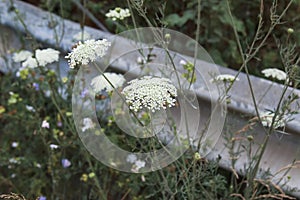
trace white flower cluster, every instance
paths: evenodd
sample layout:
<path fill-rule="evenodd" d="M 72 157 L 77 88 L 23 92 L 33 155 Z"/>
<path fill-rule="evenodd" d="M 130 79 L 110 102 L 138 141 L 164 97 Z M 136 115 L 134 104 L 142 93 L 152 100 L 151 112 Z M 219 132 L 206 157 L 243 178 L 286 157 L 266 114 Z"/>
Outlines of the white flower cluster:
<path fill-rule="evenodd" d="M 95 60 L 99 57 L 103 57 L 111 44 L 110 42 L 109 42 L 105 39 L 101 40 L 97 40 L 91 39 L 92 40 L 88 40 L 83 43 L 80 40 L 77 45 L 65 58 L 69 59 L 69 62 L 70 68 L 74 68 L 77 64 L 86 65 L 90 62 L 96 61 Z"/>
<path fill-rule="evenodd" d="M 161 108 L 166 109 L 167 106 L 170 107 L 174 106 L 176 101 L 175 97 L 177 97 L 177 90 L 175 86 L 171 84 L 171 80 L 164 78 L 153 77 L 149 76 L 145 76 L 140 79 L 134 79 L 128 83 L 129 85 L 124 88 L 122 92 L 125 95 L 126 101 L 130 106 L 130 108 L 136 112 L 144 107 L 154 112 L 161 109 Z"/>
<path fill-rule="evenodd" d="M 141 160 L 137 159 L 137 156 L 134 154 L 129 154 L 126 159 L 127 162 L 133 164 L 132 169 L 131 168 L 132 172 L 138 173 L 139 169 L 143 168 L 144 166 L 145 168 L 146 162 Z"/>
<path fill-rule="evenodd" d="M 264 75 L 264 76 L 268 78 L 269 77 L 271 77 L 278 80 L 285 80 L 287 78 L 287 74 L 283 71 L 275 68 L 270 68 L 262 70 L 262 72 Z"/>
<path fill-rule="evenodd" d="M 267 112 L 262 114 L 261 114 L 260 118 L 261 118 L 262 125 L 266 127 L 270 127 L 272 123 L 272 121 L 274 117 L 275 113 Z M 278 115 L 277 115 L 274 122 L 274 126 L 273 124 L 274 129 L 276 129 L 280 127 L 284 127 L 285 125 L 284 119 L 280 119 Z"/>
<path fill-rule="evenodd" d="M 110 9 L 108 13 L 106 13 L 106 17 L 110 18 L 114 21 L 118 20 L 116 19 L 122 20 L 127 17 L 130 17 L 130 12 L 128 8 L 122 9 L 124 8 L 116 7 L 115 9 L 111 10 Z"/>
<path fill-rule="evenodd" d="M 215 77 L 215 78 L 210 81 L 213 82 L 221 82 L 219 81 L 228 82 L 233 82 L 235 77 L 235 76 L 228 74 L 222 74 Z M 236 81 L 239 81 L 238 77 L 237 79 L 236 77 Z"/>
<path fill-rule="evenodd" d="M 35 52 L 35 57 L 32 56 L 34 55 L 30 52 L 26 50 L 23 50 L 13 55 L 13 61 L 16 62 L 22 62 L 22 68 L 35 68 L 39 66 L 45 66 L 48 64 L 55 62 L 59 60 L 59 54 L 60 52 L 51 48 L 47 48 L 42 50 L 38 49 Z"/>
<path fill-rule="evenodd" d="M 97 76 L 91 80 L 91 85 L 95 93 L 98 93 L 102 91 L 103 90 L 107 90 L 105 91 L 110 92 L 114 90 L 115 87 L 116 88 L 121 87 L 125 81 L 125 78 L 122 76 L 124 75 L 113 73 L 106 72 L 101 75 Z M 111 84 L 104 78 L 106 77 L 111 83 Z M 112 84 L 114 87 L 113 89 Z"/>

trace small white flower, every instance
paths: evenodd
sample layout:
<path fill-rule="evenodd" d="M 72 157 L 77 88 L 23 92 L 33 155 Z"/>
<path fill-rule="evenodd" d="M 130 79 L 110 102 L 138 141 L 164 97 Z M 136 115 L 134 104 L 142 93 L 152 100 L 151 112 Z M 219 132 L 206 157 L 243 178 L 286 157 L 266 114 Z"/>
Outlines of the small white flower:
<path fill-rule="evenodd" d="M 49 129 L 50 128 L 50 124 L 45 120 L 43 120 L 41 127 L 44 128 L 48 128 Z"/>
<path fill-rule="evenodd" d="M 73 36 L 73 40 L 76 41 L 83 41 L 91 39 L 91 36 L 88 32 L 84 31 L 83 32 L 81 31 L 79 32 Z"/>
<path fill-rule="evenodd" d="M 97 76 L 91 80 L 91 85 L 95 93 L 102 92 L 100 91 L 105 90 L 108 92 L 114 91 L 114 89 L 111 85 L 112 84 L 115 88 L 121 87 L 125 81 L 125 78 L 122 76 L 124 75 L 113 73 L 106 72 L 102 75 Z M 111 83 L 111 84 L 104 78 L 104 75 Z"/>
<path fill-rule="evenodd" d="M 270 112 L 266 112 L 266 113 L 261 114 L 260 118 L 263 126 L 268 127 L 270 127 L 272 123 L 272 121 L 274 117 L 275 113 Z M 280 127 L 284 127 L 285 125 L 284 119 L 280 119 L 278 115 L 277 115 L 275 119 L 273 127 L 275 128 L 273 129 L 276 129 Z"/>
<path fill-rule="evenodd" d="M 38 67 L 38 63 L 36 59 L 32 57 L 28 57 L 22 64 L 22 67 L 25 68 L 34 68 Z"/>
<path fill-rule="evenodd" d="M 85 132 L 86 130 L 95 128 L 96 124 L 89 118 L 84 118 L 83 121 L 82 131 Z"/>
<path fill-rule="evenodd" d="M 21 62 L 27 60 L 27 58 L 31 57 L 33 55 L 30 51 L 24 50 L 19 51 L 21 52 L 14 53 L 13 57 L 12 58 L 14 62 Z"/>
<path fill-rule="evenodd" d="M 111 43 L 106 40 L 106 39 L 94 41 L 96 40 L 92 39 L 88 40 L 83 43 L 80 41 L 77 46 L 73 49 L 71 53 L 68 54 L 65 58 L 69 59 L 69 62 L 70 68 L 74 68 L 77 64 L 86 65 L 90 62 L 91 62 L 95 61 L 99 56 L 99 58 L 103 57 L 111 44 Z"/>
<path fill-rule="evenodd" d="M 215 77 L 215 78 L 210 80 L 210 82 L 222 82 L 220 81 L 227 82 L 233 82 L 235 77 L 235 76 L 228 74 L 222 74 Z M 236 78 L 236 81 L 239 81 L 239 78 Z"/>
<path fill-rule="evenodd" d="M 135 169 L 138 170 L 141 168 L 145 167 L 146 162 L 141 160 L 136 160 L 135 163 L 135 167 L 136 165 Z"/>
<path fill-rule="evenodd" d="M 137 156 L 134 154 L 129 154 L 126 159 L 127 162 L 130 163 L 135 163 L 137 160 Z"/>
<path fill-rule="evenodd" d="M 39 65 L 42 66 L 46 66 L 48 64 L 55 62 L 59 60 L 59 54 L 60 52 L 56 50 L 49 48 L 41 50 L 39 49 L 38 48 L 35 52 L 35 56 L 37 60 Z"/>
<path fill-rule="evenodd" d="M 42 167 L 40 163 L 36 163 L 35 166 L 35 167 L 40 168 Z"/>
<path fill-rule="evenodd" d="M 19 144 L 18 142 L 12 142 L 11 147 L 16 148 L 20 145 Z"/>
<path fill-rule="evenodd" d="M 105 16 L 112 19 L 114 21 L 118 20 L 116 19 L 122 20 L 127 17 L 130 17 L 131 16 L 130 13 L 129 9 L 127 8 L 124 9 L 119 7 L 114 8 L 116 9 L 110 10 L 109 10 L 108 14 L 107 12 Z"/>
<path fill-rule="evenodd" d="M 54 144 L 50 144 L 49 146 L 51 150 L 56 149 L 60 146 Z"/>
<path fill-rule="evenodd" d="M 188 63 L 184 60 L 180 60 L 179 64 L 184 65 L 186 65 Z"/>
<path fill-rule="evenodd" d="M 137 63 L 142 65 L 143 64 L 147 63 L 145 62 L 147 61 L 143 58 L 139 56 L 137 59 Z"/>
<path fill-rule="evenodd" d="M 169 107 L 175 106 L 176 99 L 175 98 L 177 95 L 177 91 L 176 87 L 172 84 L 170 79 L 146 76 L 139 79 L 135 79 L 129 82 L 129 85 L 124 88 L 122 92 L 125 95 L 126 101 L 130 106 L 130 108 L 136 112 L 144 107 L 154 112 L 161 109 L 161 108 L 165 109 Z"/>
<path fill-rule="evenodd" d="M 14 164 L 20 164 L 21 163 L 21 159 L 18 157 L 13 157 L 15 158 L 10 158 L 9 161 L 9 163 Z"/>
<path fill-rule="evenodd" d="M 26 105 L 26 110 L 28 110 L 30 112 L 35 112 L 35 110 L 32 106 L 28 105 Z"/>
<path fill-rule="evenodd" d="M 262 70 L 262 72 L 264 75 L 264 76 L 268 78 L 269 77 L 271 77 L 278 80 L 285 80 L 287 78 L 287 74 L 283 71 L 275 68 L 270 68 Z"/>

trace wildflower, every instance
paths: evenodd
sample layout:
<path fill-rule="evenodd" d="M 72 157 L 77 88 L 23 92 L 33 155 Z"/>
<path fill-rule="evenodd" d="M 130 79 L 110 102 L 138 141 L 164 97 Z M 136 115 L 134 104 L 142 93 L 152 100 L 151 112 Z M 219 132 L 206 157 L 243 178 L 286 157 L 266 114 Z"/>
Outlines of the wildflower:
<path fill-rule="evenodd" d="M 99 57 L 103 57 L 111 44 L 111 43 L 106 40 L 106 39 L 94 41 L 96 40 L 92 39 L 84 42 L 85 43 L 79 42 L 78 44 L 73 50 L 72 52 L 68 54 L 65 58 L 69 59 L 68 63 L 69 61 L 70 68 L 74 68 L 77 64 L 86 65 L 90 62 L 96 61 L 95 60 Z"/>
<path fill-rule="evenodd" d="M 201 158 L 201 156 L 197 151 L 194 155 L 194 159 L 196 160 L 200 160 Z"/>
<path fill-rule="evenodd" d="M 90 178 L 94 178 L 95 176 L 95 174 L 96 173 L 92 172 L 88 174 L 89 179 Z"/>
<path fill-rule="evenodd" d="M 20 67 L 16 73 L 16 77 L 21 77 L 21 79 L 25 80 L 28 76 L 29 75 L 29 71 L 28 68 L 22 66 L 21 69 Z"/>
<path fill-rule="evenodd" d="M 17 142 L 12 142 L 11 147 L 13 148 L 17 148 L 19 145 L 19 143 Z"/>
<path fill-rule="evenodd" d="M 62 159 L 61 161 L 63 168 L 67 168 L 71 166 L 71 162 L 67 159 Z"/>
<path fill-rule="evenodd" d="M 84 173 L 84 174 L 81 175 L 80 180 L 84 182 L 87 182 L 88 178 L 88 175 Z"/>
<path fill-rule="evenodd" d="M 141 160 L 136 160 L 133 167 L 132 171 L 134 172 L 138 172 L 139 170 L 140 169 L 144 167 L 145 167 L 146 162 Z"/>
<path fill-rule="evenodd" d="M 10 158 L 9 161 L 9 163 L 14 164 L 20 164 L 21 162 L 21 158 L 19 157 L 13 157 L 15 158 Z"/>
<path fill-rule="evenodd" d="M 262 114 L 261 115 L 260 117 L 262 125 L 266 127 L 270 127 L 272 123 L 273 119 L 275 115 L 276 114 L 271 112 L 267 112 Z M 276 129 L 280 127 L 284 127 L 285 125 L 285 124 L 284 120 L 279 118 L 279 115 L 276 116 L 273 126 L 275 130 Z"/>
<path fill-rule="evenodd" d="M 287 32 L 290 34 L 294 33 L 294 29 L 290 28 L 289 29 L 288 27 Z"/>
<path fill-rule="evenodd" d="M 130 12 L 128 8 L 122 9 L 124 8 L 116 7 L 115 9 L 111 10 L 109 10 L 108 14 L 107 12 L 105 16 L 112 19 L 114 21 L 118 20 L 116 19 L 122 20 L 127 17 L 130 17 Z"/>
<path fill-rule="evenodd" d="M 171 80 L 164 78 L 153 77 L 149 76 L 145 76 L 140 79 L 135 79 L 129 82 L 129 85 L 124 88 L 122 92 L 125 95 L 126 101 L 130 106 L 129 108 L 136 112 L 144 107 L 154 112 L 161 109 L 161 108 L 165 109 L 169 107 L 175 106 L 176 99 L 175 98 L 177 95 L 177 90 L 175 86 L 171 84 Z"/>
<path fill-rule="evenodd" d="M 271 77 L 278 80 L 285 80 L 287 78 L 287 74 L 283 71 L 275 68 L 270 68 L 262 70 L 262 72 L 264 75 L 264 76 L 268 78 L 269 77 Z"/>
<path fill-rule="evenodd" d="M 146 60 L 143 58 L 139 56 L 140 57 L 138 57 L 136 62 L 141 65 L 146 63 Z"/>
<path fill-rule="evenodd" d="M 39 91 L 39 84 L 34 82 L 32 85 L 35 89 L 37 91 Z"/>
<path fill-rule="evenodd" d="M 134 154 L 129 154 L 126 159 L 127 162 L 131 163 L 135 163 L 136 159 L 137 161 L 137 156 Z"/>
<path fill-rule="evenodd" d="M 35 167 L 40 168 L 42 167 L 40 163 L 35 163 L 35 165 L 34 163 Z"/>
<path fill-rule="evenodd" d="M 51 144 L 49 145 L 51 150 L 56 149 L 60 146 L 53 144 Z"/>
<path fill-rule="evenodd" d="M 76 41 L 84 41 L 92 38 L 91 37 L 91 36 L 88 32 L 84 31 L 83 32 L 81 31 L 79 32 L 73 36 L 73 40 Z"/>
<path fill-rule="evenodd" d="M 91 80 L 91 85 L 95 93 L 102 92 L 100 91 L 104 90 L 108 92 L 114 91 L 114 88 L 117 88 L 122 86 L 125 81 L 125 78 L 122 76 L 124 75 L 113 73 L 106 72 L 102 75 L 97 76 Z M 103 77 L 105 76 L 110 82 L 110 83 Z M 113 84 L 113 88 L 112 86 Z"/>
<path fill-rule="evenodd" d="M 209 81 L 212 82 L 221 82 L 219 81 L 228 82 L 233 82 L 234 80 L 234 78 L 237 82 L 238 81 L 240 80 L 237 78 L 235 79 L 235 76 L 228 74 L 222 74 L 217 76 L 213 79 Z"/>
<path fill-rule="evenodd" d="M 19 51 L 21 52 L 14 53 L 13 57 L 12 58 L 14 62 L 22 62 L 26 60 L 33 55 L 30 51 L 24 50 Z"/>
<path fill-rule="evenodd" d="M 22 64 L 22 67 L 25 68 L 34 68 L 38 67 L 38 63 L 36 59 L 32 57 L 28 57 Z"/>
<path fill-rule="evenodd" d="M 179 64 L 184 65 L 186 65 L 188 63 L 184 60 L 180 60 Z"/>
<path fill-rule="evenodd" d="M 35 56 L 40 66 L 44 66 L 51 63 L 55 62 L 59 60 L 59 54 L 60 52 L 51 48 L 47 48 L 42 50 L 38 49 L 35 51 Z"/>
<path fill-rule="evenodd" d="M 88 89 L 87 88 L 83 88 L 85 89 L 81 92 L 80 96 L 81 98 L 85 98 L 86 97 L 88 93 Z"/>
<path fill-rule="evenodd" d="M 62 77 L 62 82 L 65 83 L 69 80 L 68 79 L 67 77 Z"/>
<path fill-rule="evenodd" d="M 35 110 L 32 106 L 28 105 L 25 106 L 27 111 L 31 112 L 35 112 Z"/>
<path fill-rule="evenodd" d="M 95 124 L 90 118 L 84 118 L 83 120 L 83 124 L 82 131 L 85 132 L 86 130 L 95 128 L 96 125 Z"/>
<path fill-rule="evenodd" d="M 11 173 L 11 178 L 15 178 L 16 176 L 16 174 L 14 172 L 12 175 Z"/>
<path fill-rule="evenodd" d="M 40 200 L 46 200 L 46 197 L 45 196 L 41 196 L 37 199 Z"/>
<path fill-rule="evenodd" d="M 45 120 L 43 120 L 41 127 L 44 128 L 48 128 L 49 129 L 50 128 L 50 124 Z"/>

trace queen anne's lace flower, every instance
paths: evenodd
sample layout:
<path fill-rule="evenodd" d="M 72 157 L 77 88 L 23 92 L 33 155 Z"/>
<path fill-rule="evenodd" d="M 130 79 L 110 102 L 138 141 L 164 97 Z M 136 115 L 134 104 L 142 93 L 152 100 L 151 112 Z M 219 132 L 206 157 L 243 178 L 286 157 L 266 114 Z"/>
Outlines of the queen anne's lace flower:
<path fill-rule="evenodd" d="M 235 77 L 235 76 L 228 74 L 222 74 L 215 77 L 215 78 L 210 81 L 213 82 L 221 82 L 219 81 L 228 82 L 233 82 Z M 239 79 L 237 78 L 234 80 L 239 81 Z"/>
<path fill-rule="evenodd" d="M 32 57 L 28 57 L 22 64 L 23 69 L 26 68 L 34 68 L 38 67 L 38 63 L 36 59 Z"/>
<path fill-rule="evenodd" d="M 106 72 L 102 75 L 97 76 L 91 80 L 91 85 L 95 93 L 102 92 L 100 91 L 105 90 L 108 92 L 110 92 L 114 90 L 115 87 L 116 88 L 121 87 L 125 81 L 125 78 L 122 76 L 124 75 L 113 73 Z M 111 84 L 103 77 L 105 76 L 111 83 Z M 112 84 L 114 87 L 113 89 Z"/>
<path fill-rule="evenodd" d="M 140 79 L 135 79 L 129 82 L 129 85 L 124 88 L 122 92 L 125 95 L 126 101 L 130 106 L 129 108 L 136 112 L 144 107 L 154 112 L 161 109 L 161 108 L 166 109 L 168 105 L 168 107 L 174 106 L 176 101 L 175 97 L 177 96 L 177 90 L 175 86 L 171 84 L 171 80 L 164 78 L 153 77 L 149 76 L 146 76 Z"/>
<path fill-rule="evenodd" d="M 267 112 L 262 114 L 261 114 L 260 118 L 263 126 L 268 127 L 270 127 L 272 123 L 272 121 L 274 117 L 275 113 Z M 276 117 L 273 125 L 274 129 L 276 129 L 280 127 L 284 127 L 285 125 L 285 123 L 283 119 L 280 119 L 278 115 Z"/>
<path fill-rule="evenodd" d="M 96 61 L 95 60 L 99 57 L 99 58 L 103 57 L 111 44 L 111 43 L 106 40 L 106 39 L 94 41 L 96 40 L 92 39 L 88 40 L 83 43 L 78 41 L 78 45 L 73 49 L 71 53 L 68 54 L 65 58 L 69 59 L 69 62 L 70 68 L 74 68 L 77 64 L 86 65 L 90 62 Z"/>
<path fill-rule="evenodd" d="M 108 13 L 106 13 L 106 17 L 110 18 L 114 21 L 118 20 L 116 19 L 123 20 L 125 18 L 130 16 L 130 12 L 128 8 L 122 9 L 124 8 L 116 7 L 115 9 L 111 10 L 110 9 Z"/>
<path fill-rule="evenodd" d="M 39 65 L 42 66 L 44 66 L 51 63 L 55 62 L 59 60 L 59 54 L 60 52 L 56 50 L 49 48 L 41 50 L 39 49 L 38 48 L 35 52 L 35 56 Z"/>
<path fill-rule="evenodd" d="M 287 74 L 283 71 L 275 68 L 270 68 L 262 70 L 262 72 L 264 75 L 264 76 L 268 78 L 269 77 L 271 77 L 278 80 L 285 80 L 287 78 Z"/>
<path fill-rule="evenodd" d="M 25 60 L 33 55 L 30 51 L 25 50 L 21 50 L 21 51 L 14 54 L 12 58 L 14 62 L 21 62 L 25 61 Z"/>

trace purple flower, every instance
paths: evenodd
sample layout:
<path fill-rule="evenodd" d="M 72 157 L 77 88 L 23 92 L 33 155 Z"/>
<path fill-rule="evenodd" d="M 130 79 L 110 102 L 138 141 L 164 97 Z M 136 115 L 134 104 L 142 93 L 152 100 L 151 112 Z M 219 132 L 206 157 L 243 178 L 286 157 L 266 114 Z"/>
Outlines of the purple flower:
<path fill-rule="evenodd" d="M 46 200 L 46 197 L 44 196 L 40 196 L 38 200 Z"/>
<path fill-rule="evenodd" d="M 80 93 L 81 98 L 85 98 L 88 93 L 88 89 L 87 88 L 83 88 L 85 89 L 81 92 L 81 95 Z"/>
<path fill-rule="evenodd" d="M 71 166 L 71 162 L 67 159 L 62 159 L 61 161 L 63 168 L 67 168 Z"/>
<path fill-rule="evenodd" d="M 39 89 L 39 84 L 34 82 L 32 85 L 35 89 L 37 92 Z"/>
<path fill-rule="evenodd" d="M 62 122 L 60 121 L 58 121 L 57 124 L 58 127 L 62 127 Z"/>

